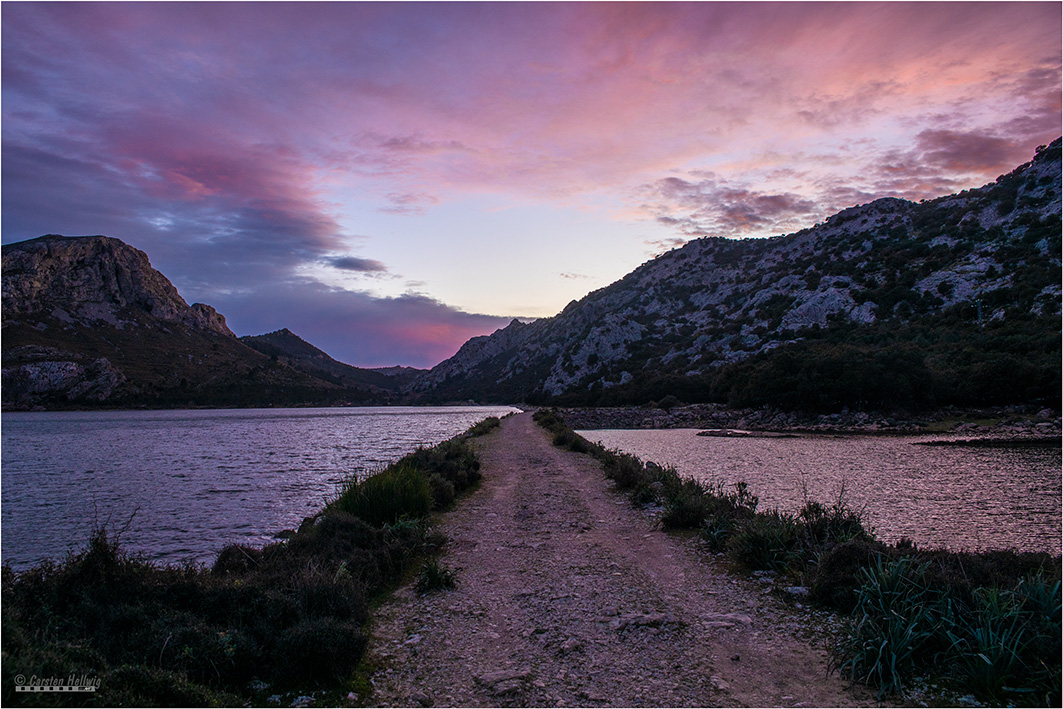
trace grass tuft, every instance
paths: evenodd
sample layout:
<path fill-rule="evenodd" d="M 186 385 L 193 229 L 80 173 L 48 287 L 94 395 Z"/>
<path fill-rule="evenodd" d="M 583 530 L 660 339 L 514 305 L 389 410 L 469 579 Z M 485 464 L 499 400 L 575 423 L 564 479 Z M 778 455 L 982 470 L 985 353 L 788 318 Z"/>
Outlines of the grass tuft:
<path fill-rule="evenodd" d="M 403 520 L 422 518 L 431 511 L 434 499 L 429 481 L 420 471 L 410 465 L 396 465 L 361 481 L 353 480 L 344 483 L 341 493 L 329 506 L 334 509 L 361 519 L 374 526 L 393 524 Z"/>
<path fill-rule="evenodd" d="M 424 593 L 441 590 L 449 590 L 456 587 L 456 573 L 442 565 L 435 559 L 429 559 L 422 568 L 417 579 L 416 588 L 419 592 Z"/>

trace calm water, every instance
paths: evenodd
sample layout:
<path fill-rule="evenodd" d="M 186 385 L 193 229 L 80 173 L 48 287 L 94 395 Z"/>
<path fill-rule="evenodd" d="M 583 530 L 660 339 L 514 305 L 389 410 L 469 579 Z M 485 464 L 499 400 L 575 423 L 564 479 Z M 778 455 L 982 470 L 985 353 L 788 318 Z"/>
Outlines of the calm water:
<path fill-rule="evenodd" d="M 925 547 L 943 546 L 956 550 L 1004 548 L 1060 553 L 1061 523 L 1061 449 L 942 447 L 912 445 L 916 442 L 944 437 L 807 436 L 796 438 L 726 438 L 696 437 L 697 430 L 598 430 L 580 432 L 589 439 L 661 464 L 673 464 L 682 475 L 729 485 L 744 480 L 760 499 L 760 510 L 774 507 L 795 512 L 807 498 L 827 503 L 834 502 L 844 488 L 844 498 L 853 508 L 862 509 L 880 538 L 891 542 L 905 536 Z"/>
<path fill-rule="evenodd" d="M 84 544 L 95 522 L 120 530 L 137 511 L 122 538 L 125 547 L 161 562 L 211 561 L 218 550 L 230 541 L 259 545 L 271 541 L 279 530 L 296 528 L 303 518 L 317 511 L 347 475 L 377 471 L 421 445 L 432 445 L 457 434 L 484 418 L 516 411 L 508 407 L 360 408 L 96 412 L 3 413 L 2 420 L 2 561 L 19 570 L 43 558 L 57 559 Z"/>

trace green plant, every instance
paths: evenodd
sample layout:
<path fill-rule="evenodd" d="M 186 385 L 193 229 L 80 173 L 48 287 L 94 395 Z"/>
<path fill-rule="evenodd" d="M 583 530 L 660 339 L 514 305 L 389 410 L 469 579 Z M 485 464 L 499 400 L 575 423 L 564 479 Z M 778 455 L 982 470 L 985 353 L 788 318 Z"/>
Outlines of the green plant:
<path fill-rule="evenodd" d="M 873 566 L 860 569 L 864 583 L 858 590 L 856 608 L 852 620 L 835 646 L 835 664 L 844 675 L 879 687 L 879 697 L 900 690 L 918 661 L 933 656 L 928 651 L 935 640 L 942 637 L 953 622 L 951 605 L 931 592 L 921 581 L 928 564 L 917 564 L 908 556 L 892 561 L 877 560 Z"/>
<path fill-rule="evenodd" d="M 398 461 L 395 465 L 414 468 L 428 477 L 436 475 L 453 485 L 455 493 L 463 492 L 478 482 L 481 477 L 479 470 L 480 464 L 472 447 L 461 437 L 456 437 L 429 448 L 420 448 Z"/>
<path fill-rule="evenodd" d="M 829 508 L 815 501 L 807 501 L 797 515 L 802 527 L 802 543 L 809 549 L 832 546 L 853 540 L 861 540 L 870 541 L 873 536 L 866 526 L 861 513 L 848 507 L 841 499 Z"/>
<path fill-rule="evenodd" d="M 701 531 L 701 537 L 711 551 L 718 552 L 724 550 L 728 540 L 733 532 L 735 525 L 734 518 L 725 514 L 713 514 L 706 519 Z"/>
<path fill-rule="evenodd" d="M 633 506 L 640 507 L 657 504 L 659 500 L 657 491 L 652 484 L 641 484 L 630 491 L 630 499 Z"/>
<path fill-rule="evenodd" d="M 451 505 L 456 496 L 455 487 L 453 483 L 442 476 L 434 473 L 428 478 L 435 509 L 445 509 Z"/>
<path fill-rule="evenodd" d="M 424 565 L 420 571 L 415 587 L 419 592 L 424 593 L 440 590 L 448 590 L 456 587 L 456 574 L 451 570 L 443 566 L 435 559 L 430 559 Z"/>
<path fill-rule="evenodd" d="M 614 453 L 605 463 L 604 467 L 607 477 L 613 480 L 620 490 L 630 490 L 642 487 L 647 487 L 652 482 L 643 463 L 636 456 Z"/>
<path fill-rule="evenodd" d="M 353 480 L 345 483 L 339 496 L 330 503 L 330 507 L 362 519 L 373 525 L 380 526 L 406 519 L 414 519 L 426 516 L 432 509 L 434 502 L 429 482 L 421 471 L 407 465 L 395 465 L 360 482 Z"/>
<path fill-rule="evenodd" d="M 680 489 L 677 493 L 668 497 L 664 513 L 661 518 L 661 525 L 667 529 L 695 529 L 703 525 L 710 512 L 711 503 L 705 495 L 689 489 Z"/>
<path fill-rule="evenodd" d="M 1060 618 L 1059 581 L 1051 582 L 1040 574 L 1020 580 L 1014 589 L 980 588 L 973 593 L 972 607 L 966 614 L 966 619 L 947 632 L 950 643 L 949 654 L 964 685 L 974 690 L 978 696 L 994 703 L 1053 705 L 1058 704 L 1060 680 Z"/>
<path fill-rule="evenodd" d="M 1017 671 L 1021 665 L 1025 639 L 1020 607 L 1012 595 L 997 589 L 978 589 L 975 594 L 974 622 L 970 626 L 946 631 L 951 642 L 950 653 L 960 668 L 964 683 L 980 695 L 1000 703 L 1008 693 L 1034 691 L 1009 687 L 1016 678 Z"/>
<path fill-rule="evenodd" d="M 799 536 L 798 523 L 790 516 L 773 510 L 767 513 L 758 514 L 738 524 L 726 544 L 727 554 L 735 561 L 749 568 L 755 569 L 780 571 L 785 569 L 798 558 L 797 547 Z"/>
<path fill-rule="evenodd" d="M 468 437 L 477 437 L 485 435 L 501 425 L 499 417 L 488 417 L 471 427 L 464 435 Z"/>

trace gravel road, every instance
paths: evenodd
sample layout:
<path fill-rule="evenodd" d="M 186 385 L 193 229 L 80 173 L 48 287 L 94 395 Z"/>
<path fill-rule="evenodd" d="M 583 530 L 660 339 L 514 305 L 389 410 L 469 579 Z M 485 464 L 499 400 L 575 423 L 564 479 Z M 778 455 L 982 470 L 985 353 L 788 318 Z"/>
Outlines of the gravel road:
<path fill-rule="evenodd" d="M 557 449 L 527 413 L 504 419 L 501 428 L 475 442 L 481 453 L 483 486 L 442 517 L 439 527 L 450 537 L 441 563 L 457 571 L 457 589 L 423 595 L 406 586 L 376 611 L 369 654 L 374 694 L 361 701 L 386 706 L 875 706 L 874 696 L 864 688 L 851 689 L 835 675 L 829 675 L 821 630 L 828 617 L 789 605 L 766 590 L 768 585 L 729 570 L 725 562 L 700 551 L 694 538 L 660 532 L 651 515 L 631 508 L 591 457 Z"/>

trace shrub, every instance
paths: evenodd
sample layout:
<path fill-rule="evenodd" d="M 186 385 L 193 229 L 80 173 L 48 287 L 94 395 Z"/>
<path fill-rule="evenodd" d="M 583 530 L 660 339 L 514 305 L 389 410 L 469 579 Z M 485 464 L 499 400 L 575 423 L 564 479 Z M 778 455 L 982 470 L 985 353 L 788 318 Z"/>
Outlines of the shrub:
<path fill-rule="evenodd" d="M 219 575 L 247 573 L 258 566 L 261 558 L 261 550 L 244 545 L 231 544 L 224 547 L 218 554 L 212 567 L 212 572 Z"/>
<path fill-rule="evenodd" d="M 918 661 L 932 656 L 930 651 L 935 639 L 944 635 L 944 630 L 952 620 L 949 605 L 930 591 L 921 581 L 927 565 L 916 565 L 908 556 L 894 561 L 877 560 L 873 567 L 860 569 L 864 584 L 858 590 L 854 618 L 836 648 L 837 665 L 844 675 L 879 687 L 879 696 L 900 690 Z"/>
<path fill-rule="evenodd" d="M 710 512 L 710 502 L 704 495 L 692 490 L 681 490 L 668 499 L 665 511 L 661 518 L 662 526 L 667 529 L 694 529 L 702 526 Z"/>
<path fill-rule="evenodd" d="M 421 568 L 416 584 L 416 589 L 422 593 L 426 593 L 438 590 L 446 590 L 453 589 L 456 585 L 456 576 L 453 571 L 439 564 L 437 560 L 431 559 Z"/>
<path fill-rule="evenodd" d="M 964 619 L 946 632 L 951 644 L 949 650 L 964 685 L 974 690 L 978 696 L 996 704 L 1024 704 L 1056 706 L 1060 698 L 1060 607 L 1059 584 L 1039 576 L 1021 580 L 1013 590 L 982 588 L 976 590 L 971 609 L 963 614 Z"/>
<path fill-rule="evenodd" d="M 856 591 L 862 583 L 861 569 L 879 563 L 884 555 L 888 554 L 888 548 L 880 542 L 853 539 L 835 546 L 820 553 L 811 575 L 810 598 L 819 604 L 837 609 L 844 612 L 850 612 L 855 608 L 857 601 Z"/>
<path fill-rule="evenodd" d="M 302 621 L 288 629 L 279 637 L 276 657 L 276 670 L 278 674 L 303 677 L 313 681 L 325 681 L 338 682 L 344 680 L 356 667 L 367 645 L 367 639 L 357 624 L 333 618 L 320 617 Z"/>
<path fill-rule="evenodd" d="M 798 517 L 802 527 L 803 544 L 809 548 L 825 547 L 854 540 L 870 541 L 874 536 L 866 527 L 861 513 L 851 509 L 840 501 L 828 508 L 817 502 L 808 501 L 799 512 Z"/>
<path fill-rule="evenodd" d="M 676 396 L 669 394 L 664 397 L 656 404 L 656 408 L 663 409 L 661 410 L 669 411 L 673 408 L 684 405 Z"/>
<path fill-rule="evenodd" d="M 548 431 L 552 431 L 556 428 L 564 425 L 561 417 L 556 409 L 539 409 L 533 413 L 533 420 Z"/>
<path fill-rule="evenodd" d="M 555 433 L 553 439 L 553 445 L 564 448 L 577 453 L 591 453 L 594 449 L 594 445 L 570 429 L 566 428 Z"/>
<path fill-rule="evenodd" d="M 341 494 L 330 503 L 330 507 L 362 519 L 376 527 L 406 519 L 415 519 L 428 515 L 433 505 L 433 497 L 429 482 L 423 473 L 408 465 L 395 465 L 360 482 L 352 481 L 345 483 Z"/>
<path fill-rule="evenodd" d="M 653 484 L 642 484 L 631 490 L 630 497 L 632 504 L 637 507 L 642 507 L 657 504 L 659 500 L 658 492 Z"/>
<path fill-rule="evenodd" d="M 701 531 L 701 537 L 711 551 L 718 552 L 723 551 L 734 530 L 736 524 L 732 516 L 724 514 L 713 514 L 707 518 Z"/>
<path fill-rule="evenodd" d="M 500 426 L 500 418 L 492 416 L 484 419 L 473 426 L 464 434 L 468 437 L 477 437 L 485 435 Z"/>
<path fill-rule="evenodd" d="M 433 505 L 435 509 L 445 509 L 451 505 L 456 496 L 455 487 L 453 483 L 438 474 L 432 474 L 429 478 L 429 483 L 433 500 Z"/>
<path fill-rule="evenodd" d="M 459 437 L 442 442 L 430 448 L 420 448 L 398 461 L 395 465 L 415 468 L 427 477 L 434 474 L 451 483 L 456 493 L 462 492 L 479 482 L 481 475 L 479 471 L 480 464 L 472 447 L 463 438 Z"/>
<path fill-rule="evenodd" d="M 636 488 L 648 486 L 651 481 L 644 465 L 637 457 L 623 454 L 614 454 L 606 463 L 604 467 L 606 476 L 614 481 L 617 487 L 622 490 L 631 490 Z"/>
<path fill-rule="evenodd" d="M 731 559 L 751 569 L 782 571 L 798 559 L 797 547 L 799 536 L 798 526 L 794 518 L 776 511 L 758 514 L 737 525 L 726 545 L 727 553 Z"/>
<path fill-rule="evenodd" d="M 239 695 L 213 689 L 191 682 L 182 673 L 141 665 L 124 665 L 104 672 L 100 676 L 100 693 L 105 693 L 107 705 L 115 706 L 238 706 L 244 702 Z"/>

